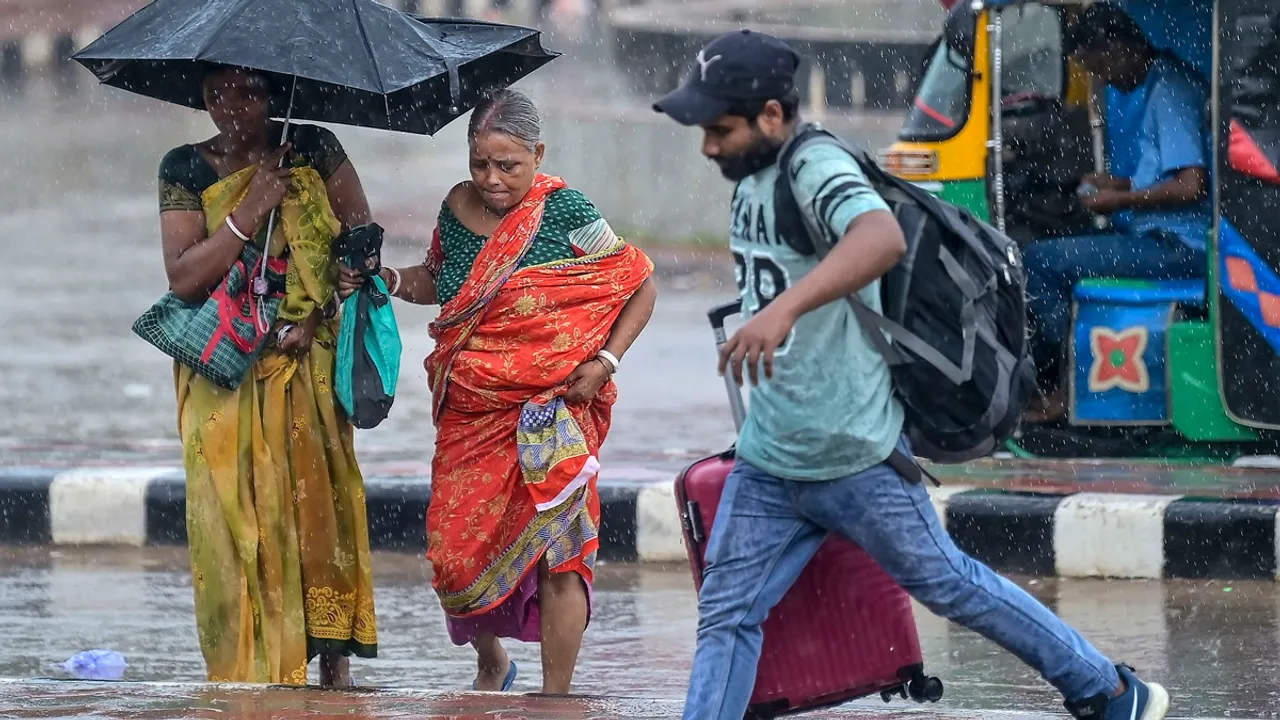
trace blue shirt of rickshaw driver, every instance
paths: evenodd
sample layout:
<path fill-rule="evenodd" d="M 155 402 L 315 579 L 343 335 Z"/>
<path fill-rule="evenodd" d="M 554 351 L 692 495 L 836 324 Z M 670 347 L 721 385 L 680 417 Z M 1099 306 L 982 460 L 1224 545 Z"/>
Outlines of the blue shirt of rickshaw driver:
<path fill-rule="evenodd" d="M 1206 85 L 1192 68 L 1171 55 L 1156 50 L 1133 19 L 1112 3 L 1097 3 L 1082 12 L 1069 37 L 1074 53 L 1090 72 L 1117 90 L 1120 106 L 1108 131 L 1118 147 L 1112 165 L 1115 176 L 1091 174 L 1083 179 L 1082 205 L 1095 214 L 1113 216 L 1113 230 L 1109 233 L 1045 239 L 1029 244 L 1024 254 L 1029 309 L 1036 327 L 1031 346 L 1044 392 L 1039 405 L 1025 416 L 1031 422 L 1056 421 L 1065 413 L 1060 366 L 1071 317 L 1071 296 L 1076 283 L 1087 278 L 1113 277 L 1151 281 L 1203 279 L 1207 266 L 1204 250 L 1210 225 Z"/>
<path fill-rule="evenodd" d="M 1112 3 L 1098 3 L 1087 8 L 1073 29 L 1074 52 L 1089 72 L 1119 91 L 1119 111 L 1111 116 L 1123 118 L 1107 130 L 1126 151 L 1112 169 L 1121 177 L 1091 176 L 1084 179 L 1098 191 L 1081 199 L 1086 208 L 1099 215 L 1112 215 L 1116 230 L 1131 235 L 1168 232 L 1193 249 L 1203 251 L 1210 227 L 1208 120 L 1206 114 L 1208 85 L 1191 66 L 1168 53 L 1156 51 L 1133 18 Z"/>

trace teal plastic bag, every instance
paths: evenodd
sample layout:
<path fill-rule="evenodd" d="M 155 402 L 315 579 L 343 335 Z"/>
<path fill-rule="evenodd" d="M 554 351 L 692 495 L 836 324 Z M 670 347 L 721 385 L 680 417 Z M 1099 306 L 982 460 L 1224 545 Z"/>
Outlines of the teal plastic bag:
<path fill-rule="evenodd" d="M 377 275 L 377 258 L 381 248 L 382 228 L 373 224 L 350 229 L 337 240 L 336 249 L 349 267 L 365 269 L 365 284 L 343 302 L 342 317 L 338 340 L 335 387 L 339 402 L 354 426 L 361 429 L 374 428 L 386 418 L 393 403 L 399 376 L 402 345 L 387 286 Z"/>
<path fill-rule="evenodd" d="M 386 418 L 393 403 L 399 375 L 402 344 L 387 288 L 381 279 L 375 276 L 365 286 L 344 301 L 336 365 L 336 390 L 339 401 L 354 426 L 361 429 L 373 428 Z"/>

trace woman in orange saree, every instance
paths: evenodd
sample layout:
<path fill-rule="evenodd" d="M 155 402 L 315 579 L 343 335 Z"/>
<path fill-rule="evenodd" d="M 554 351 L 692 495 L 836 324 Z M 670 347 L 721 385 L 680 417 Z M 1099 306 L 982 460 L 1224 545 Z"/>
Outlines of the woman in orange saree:
<path fill-rule="evenodd" d="M 478 652 L 477 690 L 508 690 L 517 672 L 499 641 L 503 637 L 542 644 L 543 693 L 567 694 L 588 617 L 600 519 L 596 479 L 617 393 L 611 378 L 621 358 L 649 320 L 656 297 L 650 261 L 641 251 L 621 241 L 581 193 L 567 188 L 563 180 L 537 172 L 544 150 L 532 101 L 508 89 L 481 103 L 473 113 L 469 135 L 472 182 L 456 186 L 442 207 L 432 249 L 423 265 L 382 271 L 391 294 L 414 303 L 443 305 L 430 331 L 437 345 L 426 361 L 437 433 L 428 521 L 428 557 L 433 567 L 433 585 L 447 614 L 449 635 L 457 645 L 472 644 Z M 358 276 L 344 271 L 345 292 L 358 285 Z"/>

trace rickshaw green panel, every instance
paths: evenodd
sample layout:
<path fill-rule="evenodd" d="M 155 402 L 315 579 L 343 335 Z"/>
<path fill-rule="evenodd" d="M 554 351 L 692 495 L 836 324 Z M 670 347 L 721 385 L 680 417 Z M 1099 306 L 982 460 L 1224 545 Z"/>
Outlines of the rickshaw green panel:
<path fill-rule="evenodd" d="M 1101 277 L 1097 278 L 1087 278 L 1080 280 L 1077 287 L 1083 289 L 1089 289 L 1102 290 L 1110 288 L 1123 289 L 1148 289 L 1156 287 L 1155 281 L 1137 279 L 1110 277 Z"/>
<path fill-rule="evenodd" d="M 1253 430 L 1234 422 L 1228 417 L 1218 390 L 1218 373 L 1215 335 L 1212 324 L 1205 322 L 1182 322 L 1174 324 L 1170 331 L 1169 348 L 1171 408 L 1173 426 L 1187 439 L 1198 442 L 1255 440 L 1258 436 Z"/>
<path fill-rule="evenodd" d="M 990 213 L 985 180 L 971 180 L 943 181 L 938 195 L 942 200 L 966 209 L 985 222 L 990 222 Z"/>
<path fill-rule="evenodd" d="M 1205 282 L 1197 280 L 1152 281 L 1123 278 L 1088 278 L 1080 281 L 1074 289 L 1073 296 L 1078 300 L 1093 300 L 1135 305 L 1172 302 L 1184 307 L 1202 307 L 1205 300 Z"/>

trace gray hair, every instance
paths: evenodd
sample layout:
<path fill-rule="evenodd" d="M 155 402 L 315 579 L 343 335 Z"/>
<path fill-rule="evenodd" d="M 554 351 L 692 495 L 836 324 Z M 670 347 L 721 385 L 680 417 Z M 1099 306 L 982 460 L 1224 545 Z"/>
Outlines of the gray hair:
<path fill-rule="evenodd" d="M 520 141 L 530 152 L 534 152 L 541 141 L 540 119 L 536 105 L 528 96 L 519 91 L 507 88 L 486 95 L 475 107 L 471 116 L 468 131 L 468 139 L 473 140 L 480 134 L 490 132 L 502 132 Z"/>

